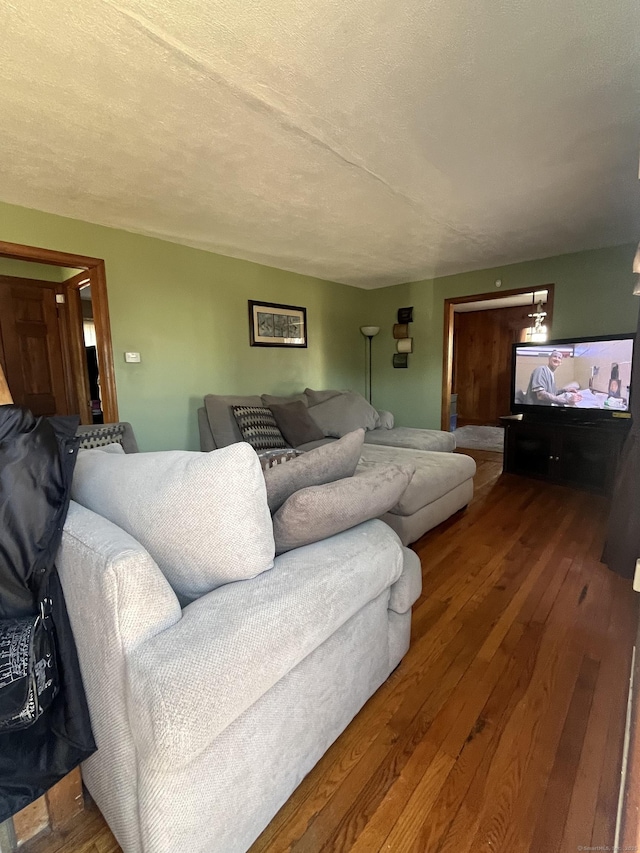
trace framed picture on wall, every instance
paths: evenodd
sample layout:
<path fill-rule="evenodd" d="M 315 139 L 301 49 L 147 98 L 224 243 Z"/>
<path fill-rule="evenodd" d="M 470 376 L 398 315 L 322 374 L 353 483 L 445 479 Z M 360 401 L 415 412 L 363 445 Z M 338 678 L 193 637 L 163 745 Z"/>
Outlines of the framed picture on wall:
<path fill-rule="evenodd" d="M 250 346 L 307 347 L 307 331 L 306 308 L 273 303 L 260 302 L 249 300 L 248 304 L 249 314 Z"/>

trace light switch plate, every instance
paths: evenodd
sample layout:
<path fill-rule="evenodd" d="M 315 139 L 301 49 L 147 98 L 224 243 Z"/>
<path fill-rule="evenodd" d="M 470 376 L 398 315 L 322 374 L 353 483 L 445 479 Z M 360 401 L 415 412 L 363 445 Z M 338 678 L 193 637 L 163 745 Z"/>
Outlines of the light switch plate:
<path fill-rule="evenodd" d="M 125 362 L 130 363 L 138 363 L 142 360 L 139 352 L 125 352 Z"/>

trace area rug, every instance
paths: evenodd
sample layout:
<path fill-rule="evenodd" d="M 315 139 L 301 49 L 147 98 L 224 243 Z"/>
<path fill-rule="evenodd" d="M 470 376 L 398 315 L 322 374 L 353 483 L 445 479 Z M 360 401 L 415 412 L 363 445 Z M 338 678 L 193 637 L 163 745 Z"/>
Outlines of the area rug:
<path fill-rule="evenodd" d="M 458 448 L 475 449 L 493 451 L 502 453 L 504 444 L 504 429 L 500 427 L 482 426 L 467 425 L 456 429 L 453 434 L 456 440 L 456 445 Z"/>

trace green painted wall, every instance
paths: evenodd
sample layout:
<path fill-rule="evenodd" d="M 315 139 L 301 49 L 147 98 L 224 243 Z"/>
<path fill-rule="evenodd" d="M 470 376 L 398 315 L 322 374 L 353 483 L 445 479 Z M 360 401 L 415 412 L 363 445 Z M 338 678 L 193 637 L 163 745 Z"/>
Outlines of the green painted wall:
<path fill-rule="evenodd" d="M 50 265 L 40 264 L 5 258 L 0 258 L 0 275 L 13 276 L 23 278 L 28 278 L 53 282 L 62 282 L 65 278 L 70 277 L 73 273 L 67 276 L 61 268 Z"/>
<path fill-rule="evenodd" d="M 373 343 L 373 402 L 376 407 L 394 411 L 398 425 L 440 428 L 444 299 L 478 293 L 497 293 L 495 279 L 502 279 L 501 291 L 525 287 L 536 288 L 548 283 L 556 284 L 552 337 L 582 336 L 635 331 L 640 300 L 632 295 L 634 279 L 631 269 L 636 246 L 628 245 L 559 256 L 535 261 L 399 285 L 370 292 L 364 322 L 381 326 L 381 331 Z M 411 327 L 415 352 L 410 356 L 408 369 L 394 369 L 391 364 L 395 346 L 391 331 L 399 307 L 414 306 L 414 322 Z"/>
<path fill-rule="evenodd" d="M 364 392 L 363 339 L 359 332 L 364 294 L 361 290 L 117 230 L 15 206 L 0 204 L 0 235 L 8 241 L 105 259 L 120 418 L 132 422 L 142 449 L 199 449 L 196 411 L 206 393 L 290 393 L 309 387 L 349 387 Z M 247 299 L 306 306 L 308 323 L 308 349 L 249 347 Z M 124 351 L 140 351 L 141 364 L 125 364 Z"/>
<path fill-rule="evenodd" d="M 358 326 L 371 323 L 382 327 L 373 344 L 373 404 L 393 411 L 399 425 L 439 428 L 442 369 L 443 306 L 445 298 L 496 291 L 495 278 L 502 278 L 502 290 L 555 283 L 554 337 L 624 332 L 635 329 L 639 300 L 632 296 L 633 278 L 631 267 L 635 246 L 613 247 L 367 291 L 279 270 L 113 229 L 0 203 L 0 233 L 3 240 L 103 258 L 106 264 L 120 418 L 133 422 L 142 449 L 199 448 L 196 411 L 206 393 L 291 393 L 307 387 L 349 387 L 365 393 L 365 343 Z M 247 299 L 307 306 L 310 344 L 307 350 L 251 348 L 248 342 Z M 407 370 L 394 370 L 390 364 L 396 347 L 391 333 L 398 307 L 414 306 L 414 350 Z M 124 364 L 124 351 L 140 351 L 141 364 Z"/>

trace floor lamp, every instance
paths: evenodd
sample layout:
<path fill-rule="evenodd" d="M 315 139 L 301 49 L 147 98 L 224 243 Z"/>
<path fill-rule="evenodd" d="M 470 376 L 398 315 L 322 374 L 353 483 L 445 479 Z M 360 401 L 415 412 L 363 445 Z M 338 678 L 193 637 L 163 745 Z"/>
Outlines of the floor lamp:
<path fill-rule="evenodd" d="M 372 338 L 379 333 L 381 327 L 375 326 L 363 326 L 359 328 L 361 332 L 368 340 L 368 400 L 371 404 L 372 396 L 372 383 L 371 379 L 372 375 Z"/>

